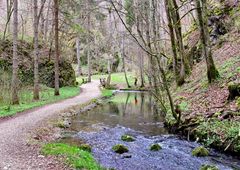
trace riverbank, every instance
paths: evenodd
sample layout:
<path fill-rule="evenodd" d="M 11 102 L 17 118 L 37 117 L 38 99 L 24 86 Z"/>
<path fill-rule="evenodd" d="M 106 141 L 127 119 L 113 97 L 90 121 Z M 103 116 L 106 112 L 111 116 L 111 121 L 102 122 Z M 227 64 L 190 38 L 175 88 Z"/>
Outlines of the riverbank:
<path fill-rule="evenodd" d="M 231 167 L 238 167 L 238 161 L 218 153 L 211 149 L 209 149 L 209 156 L 202 158 L 196 157 L 192 155 L 192 150 L 200 145 L 197 143 L 183 140 L 177 136 L 172 135 L 168 135 L 167 129 L 164 126 L 164 116 L 159 113 L 155 115 L 156 109 L 152 102 L 153 98 L 147 93 L 121 92 L 116 94 L 113 98 L 105 100 L 99 104 L 94 104 L 80 109 L 76 107 L 77 113 L 68 113 L 62 117 L 61 122 L 68 119 L 71 123 L 66 126 L 62 126 L 62 124 L 55 124 L 55 128 L 60 127 L 62 139 L 49 142 L 54 146 L 63 144 L 68 146 L 66 147 L 81 148 L 82 144 L 90 146 L 92 153 L 98 163 L 107 168 L 122 169 L 126 170 L 127 169 L 145 169 L 151 167 L 151 169 L 198 169 L 205 164 L 210 165 L 214 165 L 222 169 L 231 169 Z M 129 152 L 122 154 L 116 154 L 111 148 L 117 144 L 121 144 L 127 147 Z M 159 151 L 154 152 L 149 149 L 152 144 L 158 144 L 162 147 Z M 124 141 L 122 140 L 122 136 L 126 134 L 132 136 L 134 140 L 130 142 Z M 64 155 L 69 157 L 68 153 L 62 153 L 60 148 L 53 148 L 49 148 L 51 153 L 60 152 Z M 73 162 L 66 162 L 66 160 L 61 160 L 76 168 L 78 166 Z M 82 158 L 77 160 L 81 162 Z"/>
<path fill-rule="evenodd" d="M 193 71 L 191 75 L 183 86 L 178 88 L 174 87 L 172 89 L 175 103 L 181 106 L 182 113 L 182 125 L 177 130 L 177 131 L 189 138 L 201 142 L 207 146 L 216 148 L 224 152 L 229 152 L 233 154 L 240 155 L 240 106 L 239 97 L 229 100 L 229 84 L 239 84 L 240 76 L 240 48 L 239 43 L 232 41 L 225 41 L 220 48 L 218 46 L 214 46 L 213 51 L 213 56 L 221 77 L 215 82 L 209 85 L 206 78 L 206 70 L 204 60 L 194 66 Z M 232 32 L 228 34 L 240 38 L 239 34 Z M 171 126 L 170 118 L 168 122 Z M 225 39 L 230 38 L 226 35 Z"/>

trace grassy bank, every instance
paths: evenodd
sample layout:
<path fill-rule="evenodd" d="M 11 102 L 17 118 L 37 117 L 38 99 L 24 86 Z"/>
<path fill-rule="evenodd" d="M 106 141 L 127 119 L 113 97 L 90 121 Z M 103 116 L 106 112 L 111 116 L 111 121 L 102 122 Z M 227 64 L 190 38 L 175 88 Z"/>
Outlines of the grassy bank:
<path fill-rule="evenodd" d="M 5 100 L 0 101 L 0 117 L 3 117 L 15 115 L 16 113 L 20 112 L 37 107 L 41 106 L 58 101 L 72 97 L 78 95 L 80 91 L 79 87 L 64 87 L 60 89 L 60 96 L 54 96 L 54 90 L 55 89 L 46 87 L 42 89 L 40 93 L 40 100 L 38 101 L 33 101 L 32 96 L 32 89 L 27 89 L 27 88 L 20 91 L 19 98 L 20 96 L 20 104 L 18 105 L 10 105 L 9 102 L 3 101 Z"/>
<path fill-rule="evenodd" d="M 68 144 L 58 143 L 51 143 L 43 146 L 42 151 L 43 154 L 46 155 L 50 155 L 63 157 L 66 163 L 75 169 L 80 169 L 99 170 L 103 170 L 103 169 L 95 160 L 90 152 L 85 150 L 80 147 L 67 145 Z"/>

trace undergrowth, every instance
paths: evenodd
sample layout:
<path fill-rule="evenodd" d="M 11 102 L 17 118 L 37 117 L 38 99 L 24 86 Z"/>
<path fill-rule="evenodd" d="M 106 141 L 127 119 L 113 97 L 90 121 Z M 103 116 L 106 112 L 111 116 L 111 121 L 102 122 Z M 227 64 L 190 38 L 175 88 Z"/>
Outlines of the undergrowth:
<path fill-rule="evenodd" d="M 229 150 L 229 149 L 239 154 L 240 150 L 240 122 L 235 121 L 223 120 L 223 121 L 216 119 L 210 119 L 209 121 L 201 123 L 195 130 L 195 138 L 197 138 L 207 146 L 211 146 L 216 147 L 220 149 Z"/>

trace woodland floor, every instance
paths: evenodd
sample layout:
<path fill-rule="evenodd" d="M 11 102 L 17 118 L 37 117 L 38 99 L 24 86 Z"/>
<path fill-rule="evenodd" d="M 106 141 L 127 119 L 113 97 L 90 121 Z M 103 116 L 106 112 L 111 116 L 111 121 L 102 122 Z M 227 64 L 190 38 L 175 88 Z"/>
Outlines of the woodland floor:
<path fill-rule="evenodd" d="M 54 160 L 54 158 L 42 156 L 40 152 L 40 148 L 32 138 L 33 133 L 36 129 L 44 131 L 44 129 L 48 124 L 49 119 L 54 119 L 55 116 L 60 114 L 60 113 L 68 110 L 72 107 L 86 103 L 90 101 L 95 98 L 99 97 L 101 94 L 98 81 L 93 81 L 92 83 L 81 85 L 82 91 L 80 95 L 70 99 L 60 102 L 35 109 L 19 115 L 15 117 L 8 119 L 0 121 L 0 161 L 0 169 L 9 170 L 28 170 L 26 169 L 57 170 L 66 169 L 65 165 Z"/>
<path fill-rule="evenodd" d="M 216 112 L 222 113 L 230 111 L 237 112 L 239 111 L 237 107 L 236 101 L 228 102 L 227 98 L 229 94 L 228 89 L 228 82 L 236 82 L 240 80 L 240 45 L 238 41 L 240 37 L 239 33 L 233 33 L 229 35 L 234 35 L 235 40 L 231 40 L 230 37 L 225 37 L 228 41 L 221 42 L 222 46 L 216 45 L 213 49 L 213 54 L 214 60 L 221 77 L 216 82 L 209 85 L 207 81 L 206 68 L 205 60 L 203 60 L 199 63 L 194 66 L 193 71 L 191 75 L 188 79 L 186 84 L 180 88 L 175 91 L 176 101 L 179 103 L 183 103 L 185 112 L 185 116 L 193 117 L 197 115 L 200 116 L 205 116 L 207 117 Z"/>

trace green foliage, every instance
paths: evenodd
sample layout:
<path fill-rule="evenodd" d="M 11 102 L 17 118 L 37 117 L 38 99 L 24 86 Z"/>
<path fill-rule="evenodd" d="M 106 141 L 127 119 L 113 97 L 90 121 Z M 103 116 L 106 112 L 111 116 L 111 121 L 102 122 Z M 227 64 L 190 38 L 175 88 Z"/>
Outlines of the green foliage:
<path fill-rule="evenodd" d="M 127 147 L 121 144 L 116 144 L 118 145 L 114 145 L 112 148 L 113 151 L 117 153 L 121 154 L 125 153 L 129 151 Z"/>
<path fill-rule="evenodd" d="M 196 148 L 192 151 L 192 155 L 195 156 L 200 157 L 204 157 L 209 155 L 209 151 L 205 148 L 201 146 Z"/>
<path fill-rule="evenodd" d="M 103 169 L 94 159 L 90 152 L 83 150 L 80 148 L 76 146 L 70 146 L 66 144 L 60 143 L 51 143 L 43 146 L 42 151 L 42 152 L 44 155 L 63 156 L 65 159 L 66 163 L 73 167 L 73 168 L 78 169 L 99 170 L 101 170 Z"/>
<path fill-rule="evenodd" d="M 226 74 L 232 73 L 231 74 L 233 75 L 240 72 L 240 68 L 238 66 L 236 70 L 231 70 L 235 64 L 239 63 L 240 61 L 240 56 L 236 56 L 236 57 L 231 58 L 225 61 L 223 65 L 222 64 L 219 70 L 220 74 L 226 76 Z"/>
<path fill-rule="evenodd" d="M 195 130 L 195 136 L 200 139 L 200 141 L 204 142 L 204 144 L 208 146 L 212 146 L 224 149 L 233 148 L 234 153 L 235 152 L 240 152 L 240 122 L 234 121 L 223 120 L 223 121 L 216 119 L 212 119 L 208 121 L 201 123 Z"/>
<path fill-rule="evenodd" d="M 179 105 L 181 110 L 183 111 L 187 111 L 189 106 L 188 107 L 188 102 L 186 101 L 182 101 Z"/>
<path fill-rule="evenodd" d="M 121 135 L 121 140 L 125 141 L 126 142 L 131 142 L 135 141 L 134 137 L 133 137 L 129 135 L 123 135 L 122 137 Z"/>
<path fill-rule="evenodd" d="M 10 100 L 9 103 L 5 103 L 0 101 L 0 117 L 3 117 L 15 115 L 16 113 L 20 112 L 37 107 L 45 105 L 51 103 L 61 100 L 78 95 L 80 91 L 78 87 L 66 87 L 60 88 L 60 96 L 54 96 L 54 89 L 46 87 L 43 91 L 43 88 L 40 92 L 40 100 L 38 101 L 34 101 L 32 100 L 33 96 L 32 93 L 32 89 L 27 88 L 20 91 L 20 102 L 22 102 L 18 105 L 10 105 Z"/>
<path fill-rule="evenodd" d="M 158 144 L 153 144 L 150 146 L 150 150 L 153 151 L 158 151 L 162 149 L 162 147 Z"/>
<path fill-rule="evenodd" d="M 202 165 L 200 169 L 201 170 L 219 170 L 216 166 L 212 165 Z"/>

